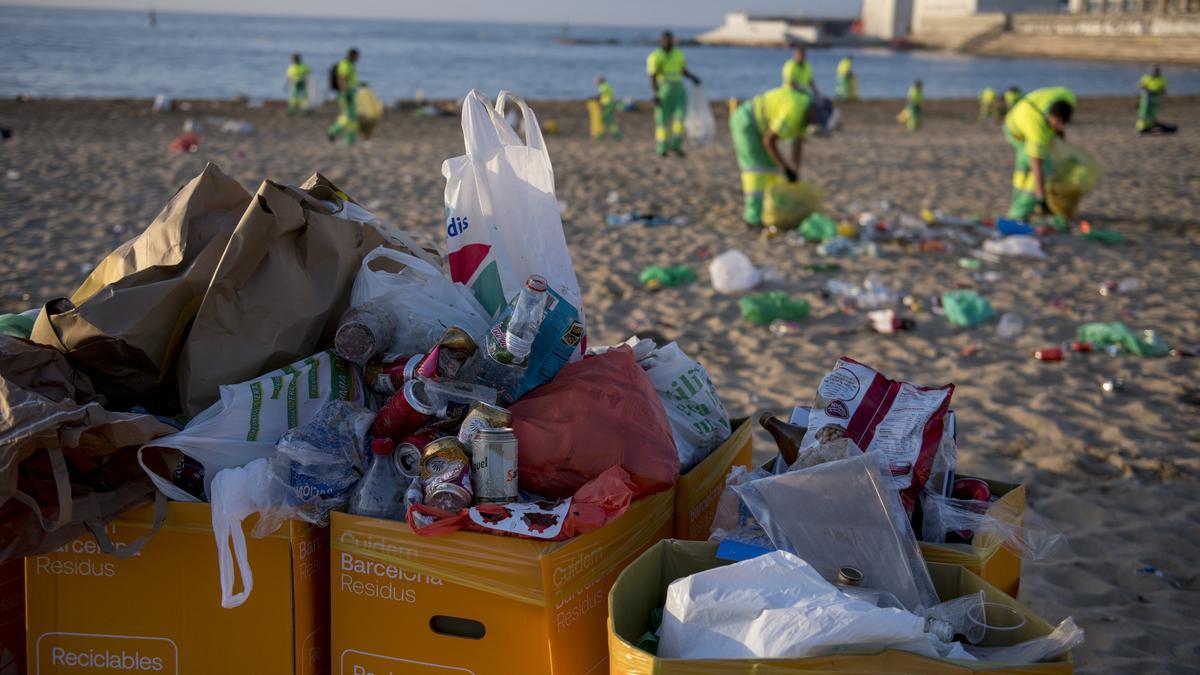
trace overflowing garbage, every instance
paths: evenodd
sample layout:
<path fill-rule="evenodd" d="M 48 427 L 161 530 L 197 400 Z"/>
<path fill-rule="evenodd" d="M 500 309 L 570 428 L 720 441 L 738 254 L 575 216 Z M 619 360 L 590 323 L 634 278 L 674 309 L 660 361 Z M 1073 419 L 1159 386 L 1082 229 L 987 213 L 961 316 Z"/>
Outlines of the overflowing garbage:
<path fill-rule="evenodd" d="M 644 643 L 665 658 L 784 659 L 839 653 L 856 647 L 887 648 L 933 657 L 1026 664 L 1056 658 L 1081 643 L 1084 634 L 1069 617 L 1050 634 L 1018 641 L 1001 639 L 1003 631 L 1024 625 L 1026 619 L 1010 606 L 995 604 L 982 591 L 947 597 L 930 576 L 925 548 L 955 542 L 982 548 L 1002 548 L 1019 559 L 1040 560 L 1064 546 L 1064 537 L 1031 516 L 1022 503 L 992 492 L 1002 484 L 957 474 L 957 426 L 950 406 L 955 386 L 928 387 L 892 380 L 870 367 L 843 356 L 819 384 L 811 406 L 795 407 L 789 422 L 765 413 L 759 420 L 779 447 L 774 459 L 752 472 L 735 466 L 720 499 L 710 541 L 717 543 L 715 567 L 676 579 L 667 590 L 657 642 Z"/>

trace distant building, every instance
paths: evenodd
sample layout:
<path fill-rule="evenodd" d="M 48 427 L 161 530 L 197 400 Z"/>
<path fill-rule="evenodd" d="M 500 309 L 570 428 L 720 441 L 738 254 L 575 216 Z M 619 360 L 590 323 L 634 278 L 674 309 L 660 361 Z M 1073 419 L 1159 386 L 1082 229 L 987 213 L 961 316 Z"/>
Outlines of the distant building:
<path fill-rule="evenodd" d="M 701 34 L 695 39 L 702 44 L 719 45 L 764 46 L 774 47 L 801 44 L 815 45 L 838 41 L 848 35 L 853 20 L 848 18 L 770 17 L 757 17 L 744 12 L 726 13 L 724 24 L 716 29 Z"/>
<path fill-rule="evenodd" d="M 862 11 L 862 30 L 864 34 L 886 40 L 892 40 L 908 35 L 911 31 L 914 0 L 863 0 Z"/>
<path fill-rule="evenodd" d="M 1069 12 L 1076 14 L 1098 14 L 1102 13 L 1131 14 L 1200 14 L 1200 0 L 1069 0 Z"/>

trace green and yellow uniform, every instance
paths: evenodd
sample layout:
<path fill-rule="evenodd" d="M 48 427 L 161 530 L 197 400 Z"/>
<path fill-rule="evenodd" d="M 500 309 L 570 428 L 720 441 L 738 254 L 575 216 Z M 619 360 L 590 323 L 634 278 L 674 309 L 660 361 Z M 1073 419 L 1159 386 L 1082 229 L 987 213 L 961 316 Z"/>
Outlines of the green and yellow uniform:
<path fill-rule="evenodd" d="M 349 146 L 357 140 L 358 130 L 358 119 L 356 101 L 358 82 L 355 64 L 348 59 L 343 59 L 336 66 L 336 73 L 345 85 L 338 93 L 339 117 L 329 129 L 328 134 L 333 141 L 343 136 Z"/>
<path fill-rule="evenodd" d="M 677 48 L 666 51 L 660 47 L 654 50 L 647 59 L 647 74 L 654 77 L 658 104 L 655 109 L 655 131 L 657 152 L 664 156 L 668 150 L 681 150 L 683 144 L 687 103 L 687 91 L 682 81 L 686 67 L 686 59 L 682 51 Z"/>
<path fill-rule="evenodd" d="M 987 87 L 980 92 L 979 99 L 980 108 L 979 113 L 979 121 L 983 122 L 996 111 L 997 95 L 994 89 Z"/>
<path fill-rule="evenodd" d="M 308 81 L 311 71 L 310 65 L 302 63 L 293 63 L 288 66 L 286 74 L 288 85 L 288 93 L 287 104 L 289 113 L 295 113 L 307 110 L 308 104 Z"/>
<path fill-rule="evenodd" d="M 1139 132 L 1149 130 L 1155 127 L 1161 106 L 1161 101 L 1167 90 L 1167 79 L 1161 75 L 1157 76 L 1148 74 L 1141 77 L 1140 86 L 1141 92 L 1138 109 L 1138 119 L 1135 127 Z"/>
<path fill-rule="evenodd" d="M 761 94 L 741 104 L 730 118 L 730 129 L 741 176 L 744 198 L 744 221 L 759 226 L 762 222 L 763 197 L 767 188 L 782 178 L 779 169 L 763 145 L 763 139 L 769 130 L 781 139 L 800 141 L 804 136 L 812 96 L 807 91 L 799 91 L 789 86 L 781 86 Z"/>
<path fill-rule="evenodd" d="M 1019 88 L 1010 88 L 1004 92 L 1003 97 L 1004 109 L 1005 113 L 1013 108 L 1015 104 L 1024 94 Z"/>
<path fill-rule="evenodd" d="M 837 68 L 837 82 L 835 94 L 839 98 L 845 100 L 857 100 L 857 95 L 856 76 L 853 70 L 853 61 L 848 56 L 839 61 Z"/>
<path fill-rule="evenodd" d="M 605 81 L 598 84 L 599 100 L 601 113 L 602 125 L 597 137 L 608 136 L 614 138 L 619 138 L 621 134 L 615 119 L 616 107 L 615 96 L 611 84 Z"/>
<path fill-rule="evenodd" d="M 906 124 L 909 131 L 914 132 L 918 130 L 922 120 L 923 108 L 923 90 L 914 84 L 910 86 L 907 92 L 906 102 Z"/>
<path fill-rule="evenodd" d="M 802 63 L 798 63 L 793 59 L 789 59 L 784 65 L 782 69 L 782 82 L 783 86 L 792 86 L 799 89 L 811 91 L 814 79 L 813 70 L 810 62 L 806 60 Z"/>
<path fill-rule="evenodd" d="M 1032 214 L 1038 203 L 1036 180 L 1032 170 L 1032 159 L 1041 159 L 1043 163 L 1043 175 L 1048 178 L 1052 174 L 1051 159 L 1051 146 L 1057 135 L 1048 118 L 1048 111 L 1056 102 L 1064 101 L 1075 107 L 1076 101 L 1075 94 L 1065 87 L 1050 87 L 1033 91 L 1018 99 L 1005 117 L 1004 135 L 1015 151 L 1013 182 L 1013 195 L 1008 217 L 1024 221 Z"/>

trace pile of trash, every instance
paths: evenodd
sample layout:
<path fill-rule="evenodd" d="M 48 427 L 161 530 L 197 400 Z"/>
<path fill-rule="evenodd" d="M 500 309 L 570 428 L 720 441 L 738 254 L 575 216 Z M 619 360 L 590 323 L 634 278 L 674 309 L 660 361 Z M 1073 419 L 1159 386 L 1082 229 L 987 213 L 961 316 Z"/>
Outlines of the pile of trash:
<path fill-rule="evenodd" d="M 1025 641 L 999 642 L 998 636 L 1025 619 L 1007 605 L 996 605 L 982 591 L 940 598 L 923 556 L 922 545 L 957 543 L 981 548 L 1002 547 L 1020 559 L 1037 560 L 1052 554 L 1064 541 L 1062 535 L 1034 524 L 1022 501 L 1005 499 L 1002 484 L 956 474 L 957 429 L 950 405 L 955 386 L 924 387 L 890 379 L 870 367 L 843 356 L 819 384 L 811 407 L 796 407 L 789 423 L 764 413 L 759 422 L 775 438 L 779 452 L 771 462 L 751 472 L 736 466 L 720 499 L 710 541 L 716 542 L 717 566 L 673 580 L 639 647 L 660 657 L 691 659 L 781 659 L 854 652 L 855 648 L 891 648 L 931 657 L 1019 664 L 1054 659 L 1083 642 L 1083 633 L 1069 617 L 1048 635 Z"/>
<path fill-rule="evenodd" d="M 5 321 L 0 340 L 0 443 L 6 468 L 0 499 L 1 559 L 46 552 L 94 531 L 134 506 L 167 500 L 209 502 L 220 563 L 223 606 L 239 606 L 251 592 L 253 578 L 243 573 L 243 590 L 234 593 L 233 569 L 249 570 L 242 523 L 257 513 L 253 536 L 266 536 L 291 519 L 327 526 L 332 511 L 406 522 L 418 535 L 437 536 L 462 529 L 546 541 L 563 540 L 603 527 L 644 497 L 667 490 L 731 436 L 730 420 L 704 367 L 676 346 L 633 337 L 625 344 L 590 349 L 581 296 L 555 199 L 553 173 L 537 119 L 523 100 L 504 92 L 493 106 L 472 91 L 463 108 L 467 155 L 446 160 L 446 252 L 444 257 L 379 219 L 318 173 L 298 187 L 265 181 L 253 196 L 212 164 L 175 194 L 150 226 L 99 262 L 75 294 Z M 525 137 L 520 139 L 504 119 L 508 103 L 522 115 Z"/>

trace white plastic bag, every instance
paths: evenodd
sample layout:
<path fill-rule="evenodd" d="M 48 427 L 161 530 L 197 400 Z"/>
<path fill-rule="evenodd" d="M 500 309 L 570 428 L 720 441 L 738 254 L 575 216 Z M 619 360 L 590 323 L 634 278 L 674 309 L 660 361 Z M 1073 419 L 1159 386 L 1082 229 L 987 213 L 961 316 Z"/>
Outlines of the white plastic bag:
<path fill-rule="evenodd" d="M 253 587 L 253 574 L 247 555 L 245 534 L 242 525 L 243 519 L 260 510 L 266 497 L 268 466 L 266 459 L 258 459 L 242 467 L 232 467 L 221 470 L 213 478 L 210 486 L 212 527 L 217 547 L 222 608 L 233 608 L 241 605 L 248 599 Z M 233 592 L 236 577 L 235 572 L 242 578 L 242 591 L 238 593 Z"/>
<path fill-rule="evenodd" d="M 714 258 L 709 265 L 709 269 L 713 288 L 719 292 L 729 294 L 749 291 L 762 282 L 762 272 L 754 266 L 746 255 L 738 249 L 732 249 L 722 253 Z"/>
<path fill-rule="evenodd" d="M 380 246 L 365 256 L 351 291 L 350 307 L 373 303 L 388 310 L 396 320 L 396 330 L 389 352 L 401 354 L 420 353 L 430 348 L 447 327 L 458 326 L 475 338 L 486 333 L 490 325 L 489 315 L 468 288 L 447 278 L 439 268 L 426 259 Z M 388 261 L 402 265 L 399 271 L 388 271 L 382 267 Z"/>
<path fill-rule="evenodd" d="M 681 473 L 685 473 L 705 458 L 731 435 L 729 417 L 704 366 L 685 355 L 674 341 L 655 350 L 638 362 L 653 384 L 666 411 L 679 457 Z"/>
<path fill-rule="evenodd" d="M 494 107 L 489 105 L 480 92 L 472 90 L 463 102 L 462 124 L 467 154 L 446 160 L 441 167 L 446 181 L 445 196 L 447 244 L 451 279 L 469 287 L 490 317 L 495 317 L 519 291 L 530 275 L 539 273 L 560 296 L 577 310 L 579 318 L 580 347 L 573 358 L 581 358 L 584 350 L 582 298 L 565 239 L 556 196 L 553 169 L 535 114 L 521 98 L 502 90 Z M 512 100 L 524 116 L 524 139 L 518 136 L 504 118 L 505 105 Z"/>
<path fill-rule="evenodd" d="M 715 659 L 796 658 L 820 654 L 835 647 L 858 645 L 883 646 L 924 639 L 925 619 L 900 609 L 879 607 L 840 592 L 803 559 L 785 551 L 776 551 L 735 564 L 715 568 L 676 580 L 668 588 L 658 653 L 659 658 Z"/>
<path fill-rule="evenodd" d="M 712 109 L 702 87 L 698 85 L 692 85 L 688 94 L 688 101 L 685 122 L 685 127 L 688 139 L 693 142 L 702 145 L 706 144 L 714 138 L 716 133 L 716 124 Z"/>
<path fill-rule="evenodd" d="M 1046 257 L 1038 238 L 1030 235 L 1013 235 L 1000 239 L 984 241 L 982 249 L 984 252 L 999 255 L 1008 255 L 1041 258 Z"/>
<path fill-rule="evenodd" d="M 309 422 L 327 400 L 342 399 L 363 406 L 364 396 L 363 383 L 357 369 L 327 350 L 241 384 L 220 386 L 220 400 L 193 418 L 180 432 L 156 439 L 139 449 L 138 460 L 159 490 L 172 500 L 196 502 L 198 498 L 172 483 L 171 476 L 176 467 L 168 465 L 167 459 L 177 451 L 201 464 L 204 469 L 204 491 L 211 496 L 211 483 L 216 474 L 225 468 L 240 467 L 254 460 L 271 456 L 278 440 L 288 429 Z"/>

